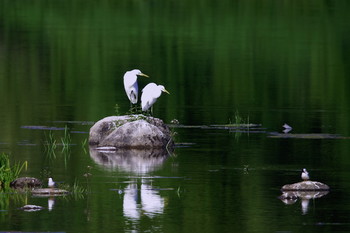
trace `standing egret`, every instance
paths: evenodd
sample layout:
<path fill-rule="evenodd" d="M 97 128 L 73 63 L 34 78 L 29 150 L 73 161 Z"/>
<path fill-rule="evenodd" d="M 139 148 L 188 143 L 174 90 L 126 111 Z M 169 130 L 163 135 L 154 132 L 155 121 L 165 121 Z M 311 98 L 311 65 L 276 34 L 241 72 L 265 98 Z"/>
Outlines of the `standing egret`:
<path fill-rule="evenodd" d="M 154 83 L 150 83 L 144 87 L 142 91 L 141 99 L 141 103 L 142 111 L 147 111 L 156 101 L 161 95 L 162 92 L 164 92 L 168 94 L 170 94 L 165 88 L 165 87 L 161 85 L 157 85 Z"/>
<path fill-rule="evenodd" d="M 124 85 L 125 91 L 129 99 L 132 104 L 136 104 L 138 100 L 138 91 L 137 76 L 140 76 L 149 77 L 148 75 L 144 74 L 139 70 L 137 69 L 133 69 L 135 70 L 128 71 L 125 73 L 123 78 L 124 80 Z"/>

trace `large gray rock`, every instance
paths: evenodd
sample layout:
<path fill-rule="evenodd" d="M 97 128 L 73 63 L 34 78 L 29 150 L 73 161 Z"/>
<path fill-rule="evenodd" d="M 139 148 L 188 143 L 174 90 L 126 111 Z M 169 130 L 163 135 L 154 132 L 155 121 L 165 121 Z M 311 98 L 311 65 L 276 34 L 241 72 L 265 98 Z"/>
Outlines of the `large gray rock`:
<path fill-rule="evenodd" d="M 171 136 L 171 132 L 168 126 L 160 119 L 141 115 L 128 115 L 126 116 L 112 116 L 104 118 L 93 125 L 90 130 L 89 143 L 91 145 L 102 147 L 111 146 L 118 148 L 131 149 L 144 149 L 173 147 L 174 143 Z"/>

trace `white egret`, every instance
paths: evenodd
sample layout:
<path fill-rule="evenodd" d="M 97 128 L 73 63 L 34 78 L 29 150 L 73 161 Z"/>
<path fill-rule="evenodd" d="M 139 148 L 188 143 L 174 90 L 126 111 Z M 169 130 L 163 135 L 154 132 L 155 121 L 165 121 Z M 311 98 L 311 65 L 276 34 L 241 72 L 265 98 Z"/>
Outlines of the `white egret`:
<path fill-rule="evenodd" d="M 142 111 L 147 111 L 156 101 L 161 95 L 162 92 L 164 92 L 168 94 L 170 94 L 165 88 L 165 87 L 161 85 L 157 85 L 154 83 L 150 83 L 144 87 L 142 91 L 141 99 L 141 103 Z"/>
<path fill-rule="evenodd" d="M 55 187 L 55 183 L 52 178 L 48 178 L 48 187 L 50 188 L 54 188 Z"/>
<path fill-rule="evenodd" d="M 305 168 L 302 169 L 301 178 L 305 181 L 306 181 L 310 179 L 309 176 L 309 174 Z"/>
<path fill-rule="evenodd" d="M 140 76 L 149 77 L 148 75 L 144 74 L 139 70 L 137 69 L 133 69 L 135 70 L 128 71 L 125 73 L 123 78 L 124 80 L 124 85 L 125 91 L 129 99 L 132 104 L 136 104 L 138 100 L 138 91 L 137 76 Z"/>

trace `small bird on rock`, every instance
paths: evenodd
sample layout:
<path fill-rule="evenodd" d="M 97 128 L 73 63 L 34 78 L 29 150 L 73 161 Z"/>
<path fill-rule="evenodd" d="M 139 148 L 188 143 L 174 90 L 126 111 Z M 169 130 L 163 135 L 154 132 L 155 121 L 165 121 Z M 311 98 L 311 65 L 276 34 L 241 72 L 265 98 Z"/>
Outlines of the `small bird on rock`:
<path fill-rule="evenodd" d="M 51 177 L 49 178 L 48 179 L 48 187 L 50 188 L 54 188 L 55 187 L 55 183 Z"/>
<path fill-rule="evenodd" d="M 302 169 L 301 178 L 305 181 L 306 181 L 310 179 L 309 174 L 305 168 Z"/>

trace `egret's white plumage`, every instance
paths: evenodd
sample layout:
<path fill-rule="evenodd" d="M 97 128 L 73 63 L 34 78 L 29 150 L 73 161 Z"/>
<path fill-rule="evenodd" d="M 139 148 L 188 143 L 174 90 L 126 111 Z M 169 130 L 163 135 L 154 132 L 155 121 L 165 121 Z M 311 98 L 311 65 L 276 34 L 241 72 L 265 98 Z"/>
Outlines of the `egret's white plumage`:
<path fill-rule="evenodd" d="M 55 187 L 55 183 L 52 178 L 48 178 L 48 187 L 52 188 Z"/>
<path fill-rule="evenodd" d="M 139 70 L 137 69 L 133 69 L 135 70 L 128 71 L 125 73 L 123 78 L 124 80 L 124 85 L 125 91 L 129 99 L 132 104 L 136 104 L 138 100 L 138 91 L 137 76 L 140 76 L 149 77 L 148 75 L 144 74 Z"/>
<path fill-rule="evenodd" d="M 301 177 L 304 181 L 305 179 L 305 181 L 310 179 L 309 176 L 309 174 L 305 168 L 302 169 Z"/>
<path fill-rule="evenodd" d="M 150 83 L 144 87 L 142 91 L 141 99 L 141 103 L 142 111 L 147 111 L 156 101 L 161 95 L 162 92 L 164 92 L 168 94 L 170 94 L 165 88 L 164 86 L 155 84 L 156 83 Z"/>

